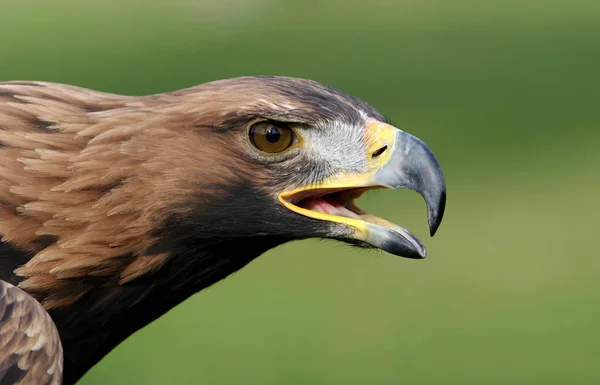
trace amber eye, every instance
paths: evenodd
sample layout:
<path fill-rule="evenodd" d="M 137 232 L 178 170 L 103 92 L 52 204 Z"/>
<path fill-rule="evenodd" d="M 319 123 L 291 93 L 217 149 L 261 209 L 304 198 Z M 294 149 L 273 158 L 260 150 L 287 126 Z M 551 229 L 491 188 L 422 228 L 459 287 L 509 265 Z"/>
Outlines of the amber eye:
<path fill-rule="evenodd" d="M 277 153 L 282 152 L 290 147 L 294 141 L 294 133 L 292 129 L 283 123 L 277 122 L 261 122 L 253 125 L 250 129 L 249 135 L 251 143 L 258 149 L 264 152 L 271 153 Z"/>

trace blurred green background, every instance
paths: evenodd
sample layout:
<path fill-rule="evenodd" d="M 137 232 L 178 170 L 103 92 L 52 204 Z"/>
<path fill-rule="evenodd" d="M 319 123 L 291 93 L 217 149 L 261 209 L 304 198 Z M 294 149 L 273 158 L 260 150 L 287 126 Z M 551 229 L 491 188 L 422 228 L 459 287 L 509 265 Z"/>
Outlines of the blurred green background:
<path fill-rule="evenodd" d="M 596 1 L 357 0 L 309 1 L 242 0 L 84 1 L 1 0 L 0 5 L 0 80 L 39 80 L 63 82 L 115 93 L 144 94 L 174 90 L 221 78 L 255 74 L 271 74 L 310 78 L 342 89 L 374 105 L 400 127 L 422 138 L 433 149 L 444 167 L 448 185 L 447 214 L 435 239 L 427 236 L 425 204 L 416 193 L 386 191 L 360 198 L 362 207 L 412 229 L 429 247 L 426 261 L 406 260 L 380 252 L 356 250 L 333 242 L 301 241 L 273 249 L 237 274 L 196 295 L 123 343 L 83 378 L 81 385 L 248 384 L 600 384 L 600 257 L 596 244 L 600 198 L 600 3 Z"/>

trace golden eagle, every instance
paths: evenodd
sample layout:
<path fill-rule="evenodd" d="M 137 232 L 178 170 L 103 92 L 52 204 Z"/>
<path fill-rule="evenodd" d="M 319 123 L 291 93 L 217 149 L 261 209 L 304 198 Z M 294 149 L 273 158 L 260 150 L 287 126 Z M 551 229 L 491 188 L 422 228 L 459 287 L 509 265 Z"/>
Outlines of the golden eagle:
<path fill-rule="evenodd" d="M 73 384 L 120 342 L 196 292 L 232 274 L 269 249 L 289 241 L 310 238 L 336 239 L 362 247 L 375 247 L 403 257 L 424 258 L 425 246 L 409 231 L 359 209 L 354 202 L 364 191 L 376 188 L 407 188 L 419 192 L 427 202 L 430 231 L 433 236 L 442 219 L 446 197 L 444 177 L 436 157 L 421 140 L 390 125 L 378 111 L 364 102 L 341 91 L 310 80 L 271 76 L 251 76 L 217 81 L 182 90 L 147 96 L 122 96 L 66 85 L 42 82 L 0 82 L 0 239 L 0 384 Z"/>

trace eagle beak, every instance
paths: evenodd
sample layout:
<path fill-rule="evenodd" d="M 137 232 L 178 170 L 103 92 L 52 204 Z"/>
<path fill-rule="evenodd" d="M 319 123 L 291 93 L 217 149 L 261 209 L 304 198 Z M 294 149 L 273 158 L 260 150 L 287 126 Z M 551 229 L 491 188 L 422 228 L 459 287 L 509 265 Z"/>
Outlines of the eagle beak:
<path fill-rule="evenodd" d="M 411 258 L 426 258 L 426 249 L 418 238 L 405 229 L 376 216 L 369 214 L 358 208 L 354 202 L 365 191 L 373 188 L 410 189 L 422 195 L 428 208 L 428 220 L 431 237 L 435 234 L 441 222 L 444 213 L 446 197 L 445 179 L 440 165 L 433 153 L 421 140 L 414 136 L 382 122 L 372 122 L 367 125 L 368 150 L 366 154 L 368 171 L 361 173 L 335 175 L 319 183 L 280 193 L 279 202 L 292 211 L 311 218 L 346 225 L 352 234 L 344 237 L 351 241 L 358 241 L 396 255 Z"/>

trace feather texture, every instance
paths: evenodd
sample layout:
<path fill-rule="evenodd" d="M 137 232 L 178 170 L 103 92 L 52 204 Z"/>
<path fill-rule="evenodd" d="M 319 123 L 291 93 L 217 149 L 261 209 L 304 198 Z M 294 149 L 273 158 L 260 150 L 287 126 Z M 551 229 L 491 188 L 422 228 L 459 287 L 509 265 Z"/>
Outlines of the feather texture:
<path fill-rule="evenodd" d="M 0 385 L 60 385 L 62 381 L 62 372 L 63 360 L 62 347 L 58 332 L 50 316 L 36 300 L 20 289 L 8 283 L 0 281 Z"/>
<path fill-rule="evenodd" d="M 161 201 L 152 183 L 148 183 L 158 172 L 145 165 L 161 150 L 141 138 L 146 130 L 161 126 L 162 116 L 140 114 L 144 108 L 139 101 L 134 109 L 127 107 L 132 98 L 100 93 L 69 86 L 41 83 L 0 84 L 0 93 L 5 101 L 0 106 L 0 158 L 7 160 L 0 165 L 0 233 L 4 242 L 37 252 L 33 258 L 15 272 L 25 278 L 20 286 L 40 300 L 47 309 L 69 305 L 90 289 L 83 285 L 73 285 L 74 290 L 67 289 L 72 280 L 90 275 L 119 275 L 138 257 L 143 257 L 144 263 L 136 263 L 136 274 L 127 274 L 131 279 L 156 269 L 165 258 L 148 256 L 143 253 L 153 244 L 147 233 L 152 227 L 152 217 Z M 151 137 L 169 140 L 175 133 L 153 131 Z M 42 249 L 38 245 L 42 238 L 56 240 Z"/>
<path fill-rule="evenodd" d="M 71 385 L 118 343 L 193 294 L 235 272 L 267 250 L 289 240 L 331 235 L 329 225 L 295 215 L 276 203 L 275 195 L 279 190 L 313 182 L 345 167 L 352 172 L 364 167 L 364 135 L 355 129 L 363 125 L 365 117 L 382 120 L 382 116 L 367 104 L 344 93 L 309 80 L 277 77 L 247 77 L 218 81 L 178 91 L 146 96 L 122 96 L 66 85 L 41 82 L 0 82 L 0 279 L 16 285 L 18 289 L 2 281 L 5 296 L 0 298 L 6 318 L 0 326 L 13 334 L 7 339 L 0 333 L 0 373 L 47 381 L 42 371 L 53 367 L 55 377 L 61 367 L 56 360 L 61 341 L 64 348 L 64 384 Z M 313 142 L 295 157 L 283 157 L 276 163 L 270 157 L 261 157 L 249 148 L 246 129 L 256 118 L 288 121 L 306 128 L 307 137 Z M 44 369 L 23 356 L 36 357 L 29 339 L 19 337 L 20 327 L 34 321 L 43 323 L 48 340 L 38 364 L 52 363 Z M 44 309 L 52 316 L 61 337 L 59 341 Z M 333 146 L 342 137 L 346 138 L 345 148 Z M 10 351 L 19 352 L 19 357 L 3 354 Z M 30 368 L 22 373 L 10 368 Z"/>

